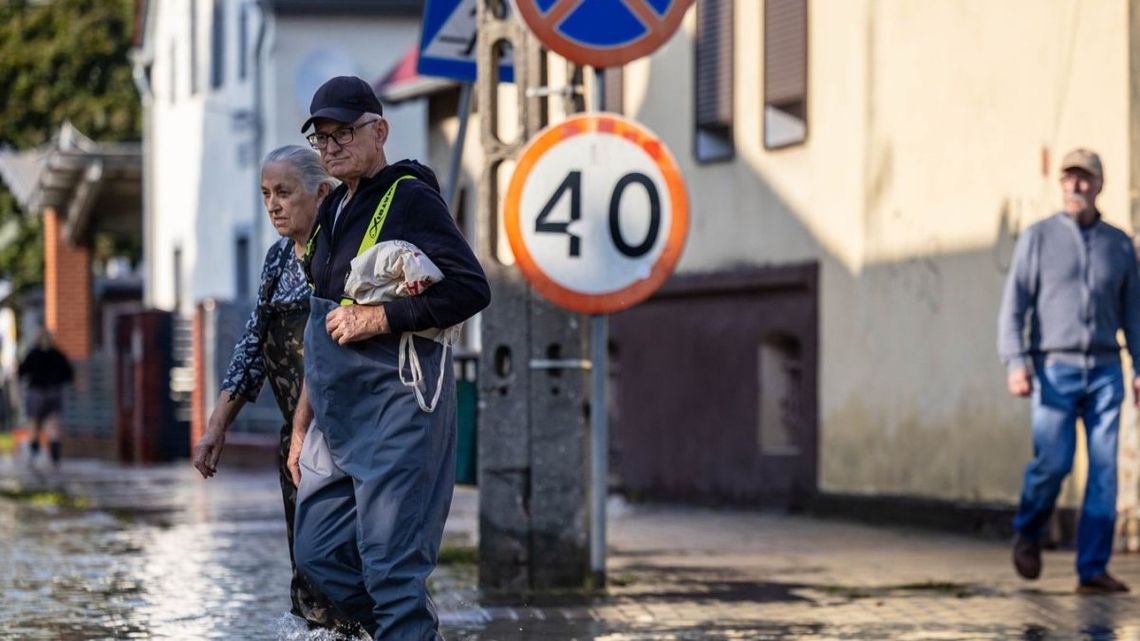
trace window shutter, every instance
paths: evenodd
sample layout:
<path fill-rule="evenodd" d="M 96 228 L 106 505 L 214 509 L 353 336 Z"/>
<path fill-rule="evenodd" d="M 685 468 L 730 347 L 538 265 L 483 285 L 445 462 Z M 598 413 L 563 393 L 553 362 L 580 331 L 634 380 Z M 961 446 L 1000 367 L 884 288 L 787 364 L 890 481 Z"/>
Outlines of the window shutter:
<path fill-rule="evenodd" d="M 214 0 L 212 9 L 211 36 L 210 86 L 215 89 L 221 87 L 224 82 L 225 56 L 225 22 L 224 7 L 221 0 Z"/>
<path fill-rule="evenodd" d="M 733 0 L 699 0 L 698 4 L 695 67 L 696 123 L 698 127 L 720 127 L 731 126 L 733 119 Z"/>
<path fill-rule="evenodd" d="M 806 83 L 807 0 L 765 0 L 764 50 L 765 82 L 765 104 L 778 105 L 804 100 L 807 90 Z"/>

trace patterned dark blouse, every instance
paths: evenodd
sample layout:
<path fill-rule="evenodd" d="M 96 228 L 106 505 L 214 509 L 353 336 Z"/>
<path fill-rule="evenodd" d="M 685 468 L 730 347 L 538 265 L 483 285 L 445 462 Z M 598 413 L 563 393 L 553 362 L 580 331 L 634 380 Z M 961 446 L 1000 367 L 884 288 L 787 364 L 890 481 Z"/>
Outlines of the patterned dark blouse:
<path fill-rule="evenodd" d="M 247 321 L 243 335 L 235 347 L 232 359 L 221 387 L 252 402 L 256 400 L 266 378 L 265 345 L 267 338 L 267 325 L 272 316 L 282 313 L 308 309 L 311 291 L 293 247 L 293 241 L 288 238 L 283 238 L 270 248 L 267 254 L 261 278 L 257 305 Z"/>

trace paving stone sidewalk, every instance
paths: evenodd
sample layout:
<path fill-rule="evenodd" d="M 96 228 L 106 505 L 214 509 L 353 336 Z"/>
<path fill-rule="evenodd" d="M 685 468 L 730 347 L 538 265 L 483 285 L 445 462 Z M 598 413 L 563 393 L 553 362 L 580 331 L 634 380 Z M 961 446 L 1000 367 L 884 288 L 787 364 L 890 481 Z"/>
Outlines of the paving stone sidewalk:
<path fill-rule="evenodd" d="M 1046 551 L 1044 577 L 1028 583 L 1013 575 L 1007 544 L 919 530 L 874 527 L 798 516 L 660 506 L 624 506 L 610 517 L 609 596 L 586 603 L 554 599 L 523 605 L 488 607 L 447 599 L 444 618 L 458 631 L 472 630 L 466 639 L 605 639 L 609 641 L 651 639 L 1140 639 L 1140 599 L 1135 595 L 1087 597 L 1075 595 L 1072 551 Z M 1140 587 L 1140 556 L 1118 556 L 1111 569 L 1124 580 Z M 452 599 L 464 593 L 454 589 L 443 596 Z"/>

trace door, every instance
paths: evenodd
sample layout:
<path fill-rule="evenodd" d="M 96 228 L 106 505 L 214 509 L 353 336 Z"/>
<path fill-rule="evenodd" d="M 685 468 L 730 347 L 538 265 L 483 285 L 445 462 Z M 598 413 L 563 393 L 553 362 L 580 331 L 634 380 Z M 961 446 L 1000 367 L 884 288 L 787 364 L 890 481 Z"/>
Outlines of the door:
<path fill-rule="evenodd" d="M 612 466 L 624 491 L 661 498 L 695 499 L 793 507 L 816 491 L 818 436 L 817 387 L 818 328 L 817 265 L 809 265 L 675 278 L 651 300 L 611 318 L 611 450 Z"/>

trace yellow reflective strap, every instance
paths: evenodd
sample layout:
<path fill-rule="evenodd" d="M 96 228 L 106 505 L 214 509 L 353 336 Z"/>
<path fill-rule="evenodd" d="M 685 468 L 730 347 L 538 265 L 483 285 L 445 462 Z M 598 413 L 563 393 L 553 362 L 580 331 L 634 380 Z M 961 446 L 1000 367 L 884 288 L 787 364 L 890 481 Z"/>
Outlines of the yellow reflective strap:
<path fill-rule="evenodd" d="M 365 231 L 356 255 L 360 256 L 377 244 L 378 238 L 386 220 L 387 215 L 398 185 L 402 181 L 410 179 L 414 180 L 416 176 L 407 175 L 397 178 L 384 194 L 377 206 L 368 227 Z M 340 299 L 340 306 L 348 306 L 356 303 L 351 297 L 345 296 Z"/>
<path fill-rule="evenodd" d="M 356 256 L 360 256 L 376 244 L 385 221 L 398 184 L 407 179 L 416 179 L 410 174 L 397 178 L 382 197 L 365 232 L 358 250 Z"/>
<path fill-rule="evenodd" d="M 319 222 L 310 235 L 307 241 L 305 251 L 305 255 L 311 259 L 314 249 L 315 240 L 321 229 Z"/>
<path fill-rule="evenodd" d="M 315 284 L 311 277 L 311 264 L 314 252 L 314 246 L 315 240 L 321 229 L 318 223 L 311 233 L 306 243 L 305 250 L 302 260 L 303 270 L 306 281 L 310 289 L 315 289 Z"/>

